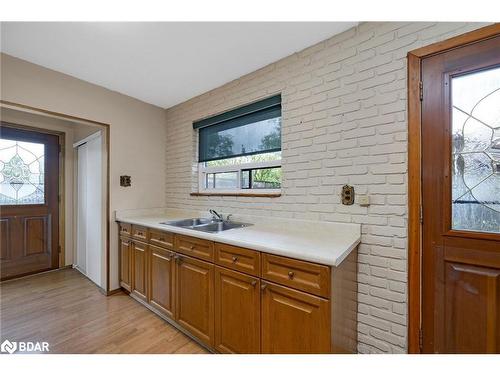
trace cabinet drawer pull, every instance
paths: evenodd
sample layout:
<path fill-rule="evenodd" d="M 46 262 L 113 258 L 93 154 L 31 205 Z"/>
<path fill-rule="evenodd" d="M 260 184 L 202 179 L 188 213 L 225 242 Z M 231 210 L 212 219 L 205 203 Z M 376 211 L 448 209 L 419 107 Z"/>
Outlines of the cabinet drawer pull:
<path fill-rule="evenodd" d="M 143 236 L 143 232 L 137 232 L 137 235 L 142 236 Z"/>
<path fill-rule="evenodd" d="M 235 256 L 232 257 L 232 262 L 235 263 L 238 261 L 238 258 Z"/>
<path fill-rule="evenodd" d="M 252 280 L 251 284 L 254 288 L 256 286 L 257 282 L 256 280 Z"/>
<path fill-rule="evenodd" d="M 195 246 L 193 245 L 191 245 L 190 248 L 190 250 L 194 250 Z"/>
<path fill-rule="evenodd" d="M 289 279 L 292 280 L 294 277 L 294 273 L 293 271 L 289 271 L 288 274 Z"/>
<path fill-rule="evenodd" d="M 267 288 L 267 284 L 262 284 L 261 287 L 262 292 L 263 291 Z"/>

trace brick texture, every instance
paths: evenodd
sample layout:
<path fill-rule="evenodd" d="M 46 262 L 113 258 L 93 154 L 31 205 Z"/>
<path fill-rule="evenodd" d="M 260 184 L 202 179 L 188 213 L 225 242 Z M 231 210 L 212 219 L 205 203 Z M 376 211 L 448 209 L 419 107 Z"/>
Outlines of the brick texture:
<path fill-rule="evenodd" d="M 362 353 L 403 353 L 407 351 L 407 88 L 406 56 L 408 51 L 484 26 L 480 24 L 454 23 L 365 23 L 213 90 L 167 110 L 166 193 L 167 206 L 200 210 L 212 208 L 225 212 L 318 220 L 362 223 L 362 240 L 359 250 L 359 339 L 358 350 Z M 188 193 L 197 189 L 196 134 L 191 127 L 194 121 L 277 93 L 282 93 L 282 156 L 283 178 L 282 197 L 276 198 L 192 197 Z M 370 194 L 372 204 L 368 207 L 341 205 L 339 195 L 341 185 L 354 184 L 357 194 Z"/>

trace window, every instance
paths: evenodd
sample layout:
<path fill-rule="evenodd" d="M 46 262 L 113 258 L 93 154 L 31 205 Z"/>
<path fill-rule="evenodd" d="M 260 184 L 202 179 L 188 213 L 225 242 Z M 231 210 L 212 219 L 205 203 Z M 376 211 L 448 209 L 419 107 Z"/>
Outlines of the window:
<path fill-rule="evenodd" d="M 500 78 L 500 67 L 452 78 L 452 131 L 452 229 L 500 233 Z"/>
<path fill-rule="evenodd" d="M 258 191 L 262 193 L 279 192 L 282 178 L 281 171 L 281 95 L 272 97 L 210 118 L 194 122 L 193 127 L 199 131 L 199 186 L 200 192 L 212 192 L 216 193 L 227 192 L 231 193 L 252 190 Z"/>
<path fill-rule="evenodd" d="M 24 142 L 6 139 L 0 139 L 0 205 L 13 205 L 44 204 L 44 162 L 45 146 L 41 143 Z"/>

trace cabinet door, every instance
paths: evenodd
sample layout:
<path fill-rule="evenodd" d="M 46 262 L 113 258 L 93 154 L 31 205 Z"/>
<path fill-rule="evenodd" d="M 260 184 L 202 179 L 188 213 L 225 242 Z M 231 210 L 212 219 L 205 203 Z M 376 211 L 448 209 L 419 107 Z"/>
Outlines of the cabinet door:
<path fill-rule="evenodd" d="M 292 289 L 263 281 L 261 285 L 262 321 L 262 353 L 269 354 L 282 353 L 280 354 L 297 353 L 311 354 L 316 353 L 330 353 L 330 304 L 328 300 Z"/>
<path fill-rule="evenodd" d="M 173 289 L 174 275 L 174 260 L 173 262 L 174 253 L 170 251 L 151 245 L 149 245 L 149 291 L 148 295 L 150 304 L 164 314 L 170 317 L 173 316 Z"/>
<path fill-rule="evenodd" d="M 215 269 L 215 346 L 217 350 L 223 353 L 236 353 L 245 354 L 260 353 L 260 282 L 257 278 L 216 266 Z"/>
<path fill-rule="evenodd" d="M 129 238 L 125 237 L 120 237 L 120 286 L 130 292 L 131 290 L 131 243 Z"/>
<path fill-rule="evenodd" d="M 180 255 L 175 255 L 176 263 L 176 318 L 177 322 L 204 342 L 213 347 L 214 337 L 214 265 L 209 263 L 186 256 Z"/>
<path fill-rule="evenodd" d="M 132 292 L 141 299 L 146 300 L 147 298 L 147 257 L 148 245 L 144 243 L 134 241 L 132 248 Z"/>

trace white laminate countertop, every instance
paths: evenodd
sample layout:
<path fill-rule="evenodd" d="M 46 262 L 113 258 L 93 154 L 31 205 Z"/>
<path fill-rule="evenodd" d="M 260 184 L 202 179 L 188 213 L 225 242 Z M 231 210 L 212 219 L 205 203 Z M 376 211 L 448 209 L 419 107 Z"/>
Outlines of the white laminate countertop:
<path fill-rule="evenodd" d="M 361 229 L 359 224 L 315 221 L 235 215 L 231 217 L 231 221 L 250 223 L 254 225 L 243 228 L 233 229 L 217 233 L 208 233 L 167 225 L 159 224 L 164 221 L 203 217 L 210 217 L 209 213 L 163 208 L 153 209 L 121 210 L 115 212 L 115 220 L 122 222 L 139 225 L 171 232 L 256 250 L 269 253 L 332 266 L 338 266 L 360 242 Z"/>

